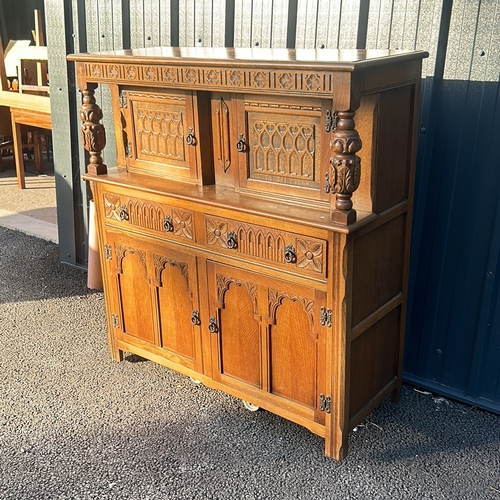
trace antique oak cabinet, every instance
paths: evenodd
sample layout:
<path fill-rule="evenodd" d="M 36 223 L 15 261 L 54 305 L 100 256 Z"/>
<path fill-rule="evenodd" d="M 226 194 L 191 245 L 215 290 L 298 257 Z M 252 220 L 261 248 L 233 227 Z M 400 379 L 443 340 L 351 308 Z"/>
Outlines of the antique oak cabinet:
<path fill-rule="evenodd" d="M 400 398 L 417 118 L 422 52 L 188 48 L 152 48 L 93 54 L 73 54 L 81 97 L 81 138 L 90 158 L 84 178 L 90 183 L 95 203 L 111 353 L 119 361 L 125 352 L 135 353 L 242 399 L 250 410 L 261 407 L 297 423 L 325 438 L 325 454 L 340 460 L 347 453 L 347 433 L 390 393 L 395 403 Z M 116 166 L 109 168 L 102 161 L 105 133 L 94 92 L 100 83 L 111 87 L 117 150 Z"/>

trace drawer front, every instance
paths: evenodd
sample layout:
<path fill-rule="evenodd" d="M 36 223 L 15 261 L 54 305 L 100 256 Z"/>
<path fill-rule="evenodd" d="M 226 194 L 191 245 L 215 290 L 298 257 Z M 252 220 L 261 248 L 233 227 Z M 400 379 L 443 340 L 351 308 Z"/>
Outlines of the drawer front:
<path fill-rule="evenodd" d="M 194 241 L 194 225 L 192 212 L 167 205 L 145 200 L 139 198 L 108 192 L 103 192 L 102 196 L 104 223 L 116 225 L 122 228 L 133 227 L 144 229 L 151 233 L 161 234 L 178 239 Z"/>
<path fill-rule="evenodd" d="M 213 216 L 205 215 L 204 219 L 205 227 L 205 246 L 222 250 L 227 254 L 238 253 L 263 261 L 278 265 L 283 268 L 292 268 L 304 274 L 326 277 L 326 266 L 327 248 L 325 240 L 279 230 L 271 228 Z"/>

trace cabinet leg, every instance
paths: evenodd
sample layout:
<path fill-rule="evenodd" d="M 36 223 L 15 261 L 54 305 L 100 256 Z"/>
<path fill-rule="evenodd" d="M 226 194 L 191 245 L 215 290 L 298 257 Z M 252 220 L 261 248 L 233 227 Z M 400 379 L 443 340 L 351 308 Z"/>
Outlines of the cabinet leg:
<path fill-rule="evenodd" d="M 395 405 L 399 404 L 401 398 L 402 390 L 402 386 L 400 383 L 392 393 L 391 396 L 391 403 Z"/>
<path fill-rule="evenodd" d="M 347 432 L 344 439 L 343 435 L 339 441 L 326 439 L 325 442 L 325 456 L 332 458 L 336 460 L 341 460 L 347 456 L 348 448 Z"/>
<path fill-rule="evenodd" d="M 110 349 L 112 359 L 116 361 L 120 362 L 124 360 L 124 351 L 113 346 Z"/>

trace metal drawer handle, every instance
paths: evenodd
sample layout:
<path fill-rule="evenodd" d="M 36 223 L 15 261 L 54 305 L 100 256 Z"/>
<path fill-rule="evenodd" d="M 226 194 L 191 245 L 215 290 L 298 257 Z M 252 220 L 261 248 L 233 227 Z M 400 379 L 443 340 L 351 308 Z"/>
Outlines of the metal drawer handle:
<path fill-rule="evenodd" d="M 296 260 L 296 252 L 293 246 L 291 244 L 286 246 L 284 254 L 284 261 L 287 263 L 294 263 Z"/>
<path fill-rule="evenodd" d="M 235 232 L 232 231 L 228 233 L 228 236 L 226 244 L 229 249 L 236 249 L 238 245 L 237 238 Z"/>
<path fill-rule="evenodd" d="M 128 221 L 129 220 L 129 216 L 126 205 L 124 203 L 122 206 L 121 204 L 119 215 L 120 220 L 124 220 Z"/>
<path fill-rule="evenodd" d="M 173 225 L 172 220 L 170 216 L 165 216 L 163 223 L 163 228 L 165 232 L 172 232 L 173 230 Z"/>
<path fill-rule="evenodd" d="M 239 139 L 236 144 L 236 150 L 239 152 L 244 152 L 246 149 L 246 145 L 245 140 L 243 134 L 240 134 Z"/>

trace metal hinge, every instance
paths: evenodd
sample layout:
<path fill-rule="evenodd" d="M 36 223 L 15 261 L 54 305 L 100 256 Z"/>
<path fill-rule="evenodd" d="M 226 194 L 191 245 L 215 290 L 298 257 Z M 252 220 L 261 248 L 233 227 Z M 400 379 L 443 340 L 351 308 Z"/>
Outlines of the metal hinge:
<path fill-rule="evenodd" d="M 337 125 L 338 112 L 337 111 L 331 112 L 331 110 L 327 110 L 326 113 L 325 126 L 325 130 L 327 133 L 333 131 L 331 132 L 335 132 Z"/>
<path fill-rule="evenodd" d="M 111 245 L 108 244 L 104 244 L 104 255 L 106 260 L 112 260 L 112 249 Z"/>
<path fill-rule="evenodd" d="M 319 408 L 321 412 L 331 413 L 331 397 L 329 396 L 325 396 L 324 394 L 320 394 L 320 406 Z"/>
<path fill-rule="evenodd" d="M 324 189 L 325 193 L 330 193 L 331 191 L 331 186 L 330 181 L 329 174 L 327 171 L 325 174 L 324 185 Z"/>
<path fill-rule="evenodd" d="M 111 315 L 112 323 L 113 327 L 115 328 L 119 328 L 119 319 L 117 314 L 112 313 Z"/>
<path fill-rule="evenodd" d="M 328 309 L 323 306 L 320 309 L 320 325 L 322 326 L 326 326 L 329 328 L 333 327 L 332 326 L 332 311 L 329 307 Z"/>
<path fill-rule="evenodd" d="M 119 95 L 119 107 L 122 108 L 127 108 L 128 104 L 127 99 L 127 94 L 125 91 L 121 91 Z"/>

